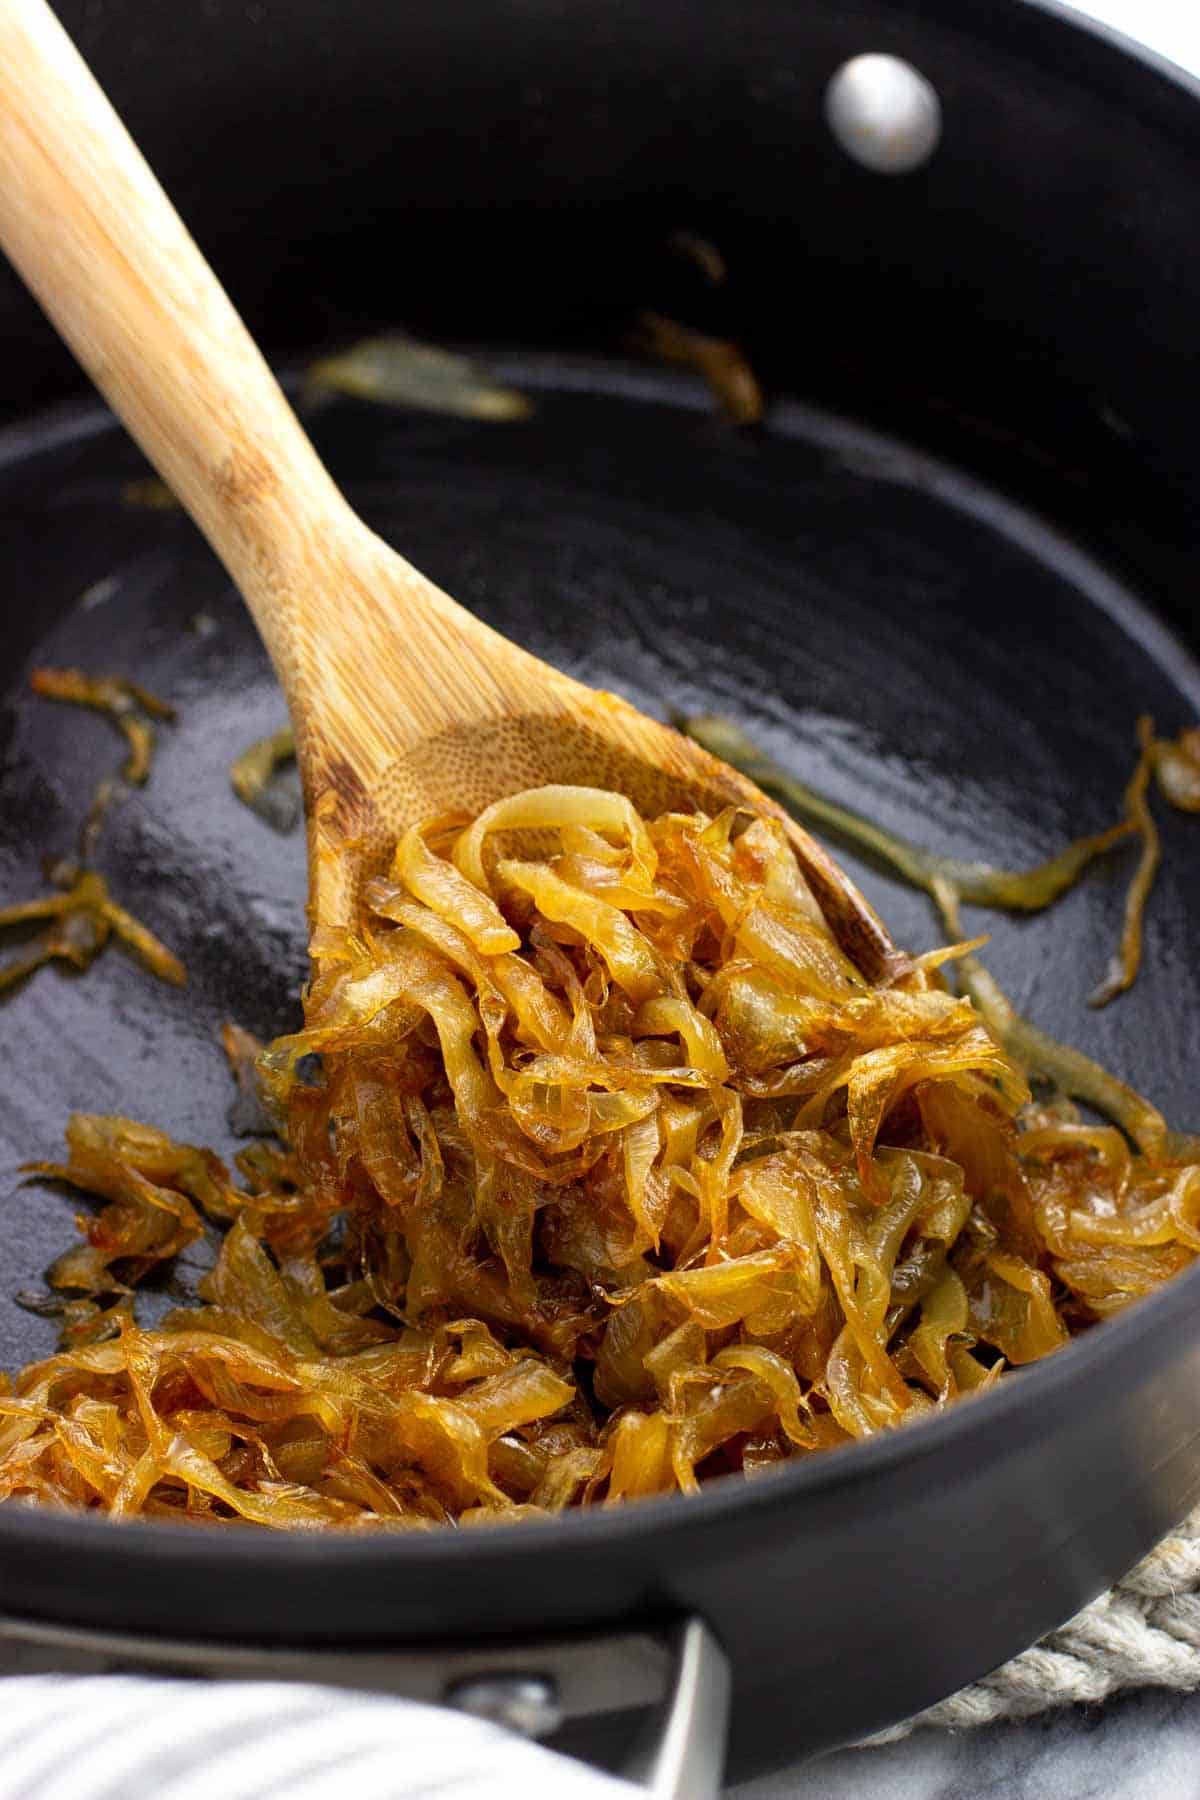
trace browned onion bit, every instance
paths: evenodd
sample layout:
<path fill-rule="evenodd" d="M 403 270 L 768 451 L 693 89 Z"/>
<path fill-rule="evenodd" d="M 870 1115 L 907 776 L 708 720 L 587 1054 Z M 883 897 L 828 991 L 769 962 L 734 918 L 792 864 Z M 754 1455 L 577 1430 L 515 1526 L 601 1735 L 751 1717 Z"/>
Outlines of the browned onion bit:
<path fill-rule="evenodd" d="M 153 721 L 171 720 L 176 716 L 174 707 L 155 696 L 139 684 L 123 677 L 92 676 L 76 668 L 43 668 L 34 669 L 30 679 L 31 688 L 40 697 L 82 705 L 106 713 L 126 739 L 128 752 L 122 772 L 124 780 L 142 786 L 149 777 L 155 741 Z"/>
<path fill-rule="evenodd" d="M 1200 812 L 1200 726 L 1182 730 L 1174 741 L 1156 740 L 1153 747 L 1154 766 L 1159 786 L 1165 798 L 1180 811 Z"/>
<path fill-rule="evenodd" d="M 70 884 L 62 890 L 0 910 L 0 930 L 46 920 L 47 928 L 27 948 L 0 966 L 0 991 L 14 987 L 39 968 L 52 961 L 64 962 L 80 970 L 86 969 L 115 934 L 153 974 L 172 985 L 183 986 L 187 975 L 180 960 L 143 924 L 112 898 L 104 878 L 95 871 L 66 869 Z"/>
<path fill-rule="evenodd" d="M 154 974 L 173 985 L 186 984 L 184 966 L 143 923 L 113 898 L 102 875 L 87 866 L 112 803 L 123 783 L 144 784 L 149 776 L 155 743 L 154 721 L 175 719 L 175 709 L 135 682 L 122 677 L 95 677 L 73 668 L 37 668 L 30 677 L 31 689 L 41 697 L 84 705 L 108 714 L 124 736 L 129 750 L 120 774 L 105 774 L 98 783 L 79 833 L 78 861 L 61 859 L 46 868 L 47 876 L 60 891 L 0 910 L 0 930 L 45 920 L 47 927 L 28 947 L 0 967 L 0 991 L 14 987 L 39 968 L 55 960 L 85 970 L 114 935 Z"/>
<path fill-rule="evenodd" d="M 293 830 L 300 822 L 302 808 L 299 784 L 291 788 L 281 786 L 276 778 L 281 769 L 295 760 L 295 739 L 291 726 L 286 727 L 252 744 L 236 758 L 230 768 L 231 783 L 237 797 L 274 829 L 283 833 Z"/>
<path fill-rule="evenodd" d="M 743 349 L 733 341 L 705 334 L 662 314 L 647 310 L 639 315 L 633 339 L 634 346 L 661 361 L 693 369 L 707 382 L 725 418 L 735 426 L 758 423 L 766 412 L 763 391 Z"/>

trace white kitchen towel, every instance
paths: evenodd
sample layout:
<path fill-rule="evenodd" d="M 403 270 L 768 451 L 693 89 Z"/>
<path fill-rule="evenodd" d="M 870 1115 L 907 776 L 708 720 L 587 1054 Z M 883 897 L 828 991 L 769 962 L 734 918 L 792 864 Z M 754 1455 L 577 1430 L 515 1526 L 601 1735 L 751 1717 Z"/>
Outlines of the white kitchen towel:
<path fill-rule="evenodd" d="M 418 1703 L 315 1686 L 282 1683 L 169 1680 L 129 1675 L 73 1676 L 13 1676 L 0 1682 L 0 1800 L 543 1800 L 636 1800 L 640 1790 L 468 1715 Z"/>

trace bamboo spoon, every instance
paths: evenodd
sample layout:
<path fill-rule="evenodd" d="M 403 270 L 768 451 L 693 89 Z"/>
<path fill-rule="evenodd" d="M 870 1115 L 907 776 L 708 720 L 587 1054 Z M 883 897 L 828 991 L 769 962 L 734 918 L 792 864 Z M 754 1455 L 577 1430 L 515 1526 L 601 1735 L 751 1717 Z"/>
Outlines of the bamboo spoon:
<path fill-rule="evenodd" d="M 92 75 L 43 0 L 0 0 L 0 243 L 80 362 L 205 535 L 244 596 L 279 673 L 295 729 L 308 818 L 311 924 L 353 924 L 363 878 L 381 867 L 402 828 L 420 816 L 481 807 L 525 786 L 556 782 L 618 789 L 645 814 L 741 803 L 782 818 L 780 810 L 740 774 L 614 696 L 591 690 L 521 650 L 470 615 L 367 529 L 335 487 L 236 312 Z M 844 947 L 871 980 L 885 978 L 899 961 L 877 916 L 819 845 L 789 819 L 786 827 L 815 896 Z"/>

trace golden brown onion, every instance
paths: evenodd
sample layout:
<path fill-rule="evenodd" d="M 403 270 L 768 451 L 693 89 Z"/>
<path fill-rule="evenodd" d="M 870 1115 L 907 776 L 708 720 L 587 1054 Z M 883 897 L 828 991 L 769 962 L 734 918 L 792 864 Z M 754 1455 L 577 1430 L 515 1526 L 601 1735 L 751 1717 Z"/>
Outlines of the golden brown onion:
<path fill-rule="evenodd" d="M 520 1519 L 695 1487 L 717 1473 L 759 1471 L 921 1418 L 1040 1356 L 1187 1266 L 1200 1248 L 1200 1167 L 1193 1145 L 1137 1118 L 1137 1149 L 1116 1129 L 1082 1123 L 1065 1103 L 1032 1110 L 1024 1071 L 971 1002 L 945 991 L 937 957 L 901 959 L 889 986 L 872 985 L 833 940 L 777 824 L 739 811 L 643 820 L 617 795 L 560 786 L 512 796 L 469 824 L 439 819 L 408 832 L 357 933 L 321 933 L 303 1029 L 260 1057 L 263 1094 L 283 1140 L 239 1155 L 240 1186 L 215 1157 L 125 1119 L 74 1118 L 66 1164 L 36 1166 L 103 1202 L 52 1272 L 63 1347 L 0 1391 L 0 1494 L 115 1513 L 296 1528 L 421 1529 L 450 1520 Z M 199 1240 L 208 1220 L 225 1234 L 193 1301 L 144 1331 L 130 1313 L 138 1280 Z"/>

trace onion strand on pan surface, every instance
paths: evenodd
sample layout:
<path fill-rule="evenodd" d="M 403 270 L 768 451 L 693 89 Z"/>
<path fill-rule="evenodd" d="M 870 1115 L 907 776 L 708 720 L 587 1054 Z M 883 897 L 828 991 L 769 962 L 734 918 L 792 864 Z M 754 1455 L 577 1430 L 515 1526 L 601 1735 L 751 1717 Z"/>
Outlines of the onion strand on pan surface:
<path fill-rule="evenodd" d="M 1134 983 L 1140 966 L 1144 915 L 1161 857 L 1160 839 L 1147 799 L 1151 774 L 1155 772 L 1165 797 L 1180 810 L 1200 812 L 1200 728 L 1182 732 L 1174 744 L 1156 739 L 1150 718 L 1138 722 L 1139 757 L 1122 799 L 1122 818 L 1104 831 L 1074 840 L 1055 856 L 1026 871 L 1013 871 L 933 853 L 910 843 L 852 810 L 844 808 L 781 769 L 730 721 L 711 715 L 681 720 L 683 730 L 713 753 L 738 768 L 803 822 L 826 830 L 932 896 L 941 906 L 944 895 L 952 895 L 960 902 L 1016 911 L 1040 911 L 1072 887 L 1093 860 L 1135 834 L 1142 840 L 1141 852 L 1127 891 L 1120 940 L 1104 978 L 1090 997 L 1089 1004 L 1100 1008 Z"/>
<path fill-rule="evenodd" d="M 741 771 L 805 822 L 826 829 L 850 846 L 880 861 L 904 880 L 936 897 L 935 883 L 951 886 L 962 902 L 1015 911 L 1040 911 L 1071 887 L 1090 862 L 1127 838 L 1137 827 L 1126 817 L 1102 832 L 1076 839 L 1054 856 L 1025 871 L 1006 870 L 989 864 L 940 855 L 909 843 L 851 809 L 840 806 L 780 768 L 731 722 L 715 716 L 698 716 L 682 721 L 686 734 Z"/>

